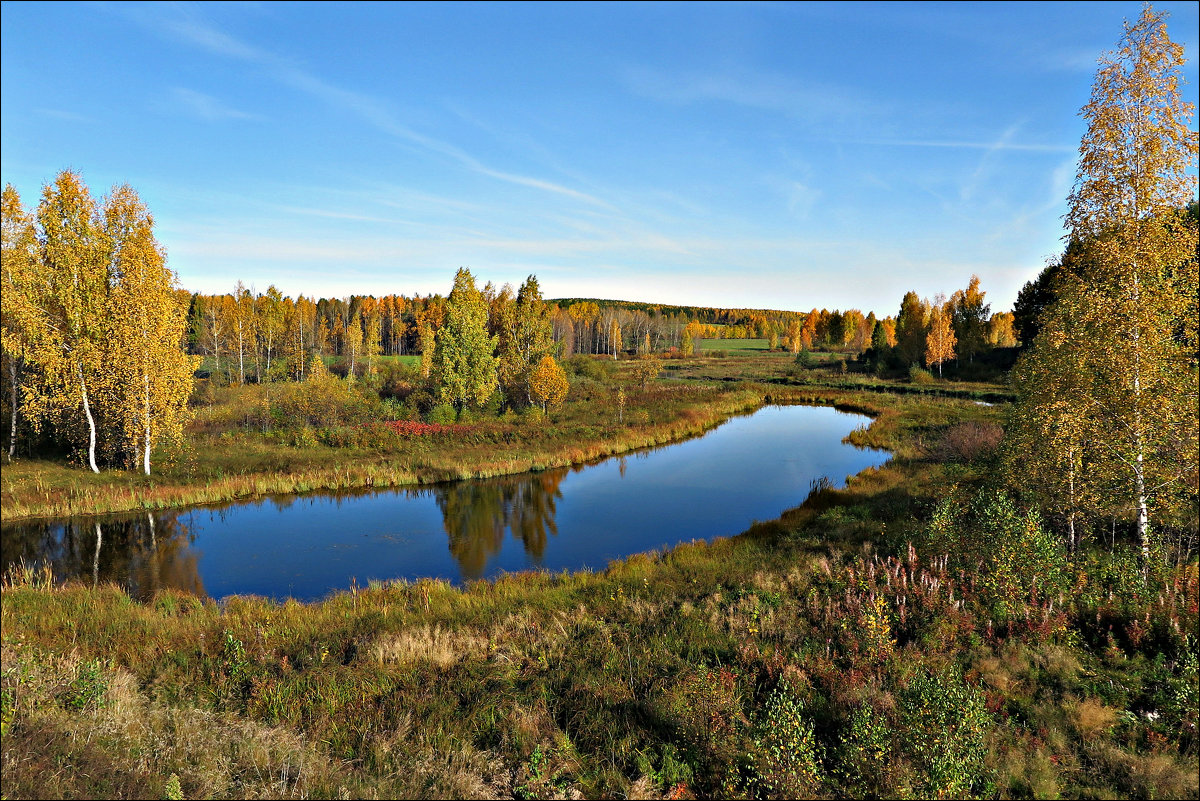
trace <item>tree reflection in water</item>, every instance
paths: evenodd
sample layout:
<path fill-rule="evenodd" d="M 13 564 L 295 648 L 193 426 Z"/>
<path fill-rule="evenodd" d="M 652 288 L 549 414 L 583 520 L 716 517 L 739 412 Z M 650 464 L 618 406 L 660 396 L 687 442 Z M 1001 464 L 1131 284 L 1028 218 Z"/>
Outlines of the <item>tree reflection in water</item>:
<path fill-rule="evenodd" d="M 457 482 L 433 488 L 442 515 L 450 549 L 465 579 L 474 579 L 482 576 L 489 560 L 501 550 L 507 531 L 522 542 L 526 552 L 535 564 L 541 563 L 549 534 L 558 534 L 555 519 L 556 503 L 561 497 L 559 486 L 569 471 L 566 467 L 532 474 L 499 477 L 485 480 Z"/>
<path fill-rule="evenodd" d="M 31 566 L 49 565 L 57 581 L 90 577 L 92 586 L 109 581 L 121 584 L 131 596 L 143 600 L 151 599 L 159 589 L 171 588 L 203 597 L 206 593 L 198 572 L 198 555 L 191 548 L 192 537 L 177 513 L 145 513 L 134 516 L 62 523 L 29 523 L 5 528 L 2 566 L 6 570 L 22 561 Z"/>

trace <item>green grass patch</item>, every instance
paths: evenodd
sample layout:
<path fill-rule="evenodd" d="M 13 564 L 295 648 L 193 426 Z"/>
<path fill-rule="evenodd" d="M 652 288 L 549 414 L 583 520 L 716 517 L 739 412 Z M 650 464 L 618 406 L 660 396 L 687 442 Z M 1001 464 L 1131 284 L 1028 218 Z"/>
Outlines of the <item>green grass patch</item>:
<path fill-rule="evenodd" d="M 744 355 L 749 355 L 760 352 L 765 353 L 769 352 L 769 343 L 767 339 L 704 339 L 700 340 L 697 349 L 701 354 L 712 351 L 725 351 L 731 354 Z"/>

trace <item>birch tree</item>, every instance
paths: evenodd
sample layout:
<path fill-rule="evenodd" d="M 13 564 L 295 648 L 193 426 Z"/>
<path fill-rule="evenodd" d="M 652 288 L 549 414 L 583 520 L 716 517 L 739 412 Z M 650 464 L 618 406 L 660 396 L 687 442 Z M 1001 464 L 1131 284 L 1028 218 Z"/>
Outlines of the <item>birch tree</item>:
<path fill-rule="evenodd" d="M 352 382 L 355 377 L 357 361 L 362 351 L 363 345 L 363 332 L 362 321 L 358 313 L 354 313 L 343 332 L 343 352 L 347 361 L 347 379 Z"/>
<path fill-rule="evenodd" d="M 187 412 L 187 401 L 199 358 L 186 355 L 181 348 L 187 311 L 176 292 L 174 275 L 166 266 L 165 255 L 153 235 L 153 219 L 134 191 L 126 185 L 116 188 L 105 204 L 106 239 L 111 248 L 109 266 L 110 279 L 107 347 L 114 417 L 118 422 L 128 459 L 150 475 L 152 450 L 159 441 L 180 439 Z"/>
<path fill-rule="evenodd" d="M 564 370 L 551 356 L 547 355 L 542 357 L 538 364 L 531 372 L 529 381 L 531 398 L 541 406 L 544 413 L 549 406 L 557 406 L 565 399 L 569 389 L 569 383 Z"/>
<path fill-rule="evenodd" d="M 498 343 L 499 371 L 500 382 L 511 395 L 523 394 L 527 403 L 534 403 L 531 387 L 531 372 L 541 361 L 544 356 L 552 355 L 555 348 L 550 311 L 543 300 L 536 276 L 530 275 L 517 291 L 515 300 L 503 305 Z"/>
<path fill-rule="evenodd" d="M 1066 529 L 1068 545 L 1073 552 L 1082 536 L 1084 523 L 1098 513 L 1103 490 L 1099 470 L 1095 468 L 1096 421 L 1086 404 L 1080 403 L 1088 384 L 1089 361 L 1075 346 L 1074 338 L 1066 335 L 1075 316 L 1065 303 L 1052 308 L 1053 319 L 1047 316 L 1046 334 L 1037 338 L 1038 358 L 1020 359 L 1011 376 L 1020 401 L 1012 406 L 1006 428 L 1004 459 L 1006 472 L 1013 483 L 1040 498 L 1051 515 L 1060 518 Z"/>
<path fill-rule="evenodd" d="M 901 308 L 897 317 L 895 326 L 896 350 L 902 365 L 917 364 L 924 350 L 928 329 L 927 325 L 928 309 L 915 292 L 909 291 L 903 296 Z"/>
<path fill-rule="evenodd" d="M 461 267 L 456 275 L 453 289 L 448 299 L 444 325 L 437 331 L 434 358 L 434 371 L 441 385 L 441 393 L 444 400 L 452 404 L 460 411 L 468 404 L 482 406 L 496 389 L 498 382 L 495 356 L 496 338 L 487 334 L 488 307 L 469 270 Z"/>
<path fill-rule="evenodd" d="M 270 375 L 271 365 L 276 351 L 285 332 L 285 309 L 282 293 L 272 284 L 262 296 L 256 299 L 256 323 L 254 327 L 257 333 L 259 349 L 265 362 L 264 371 Z"/>
<path fill-rule="evenodd" d="M 255 340 L 255 318 L 254 297 L 250 290 L 245 287 L 242 282 L 238 281 L 235 288 L 232 303 L 223 307 L 228 316 L 227 327 L 230 332 L 231 343 L 237 348 L 239 384 L 245 384 L 245 362 L 248 349 L 253 352 Z"/>
<path fill-rule="evenodd" d="M 381 355 L 382 341 L 382 316 L 377 304 L 373 304 L 366 315 L 365 324 L 365 332 L 363 338 L 363 354 L 367 360 L 367 375 L 373 375 L 375 371 L 375 359 Z"/>
<path fill-rule="evenodd" d="M 87 439 L 84 449 L 89 469 L 99 473 L 96 458 L 98 427 L 94 404 L 106 373 L 113 366 L 105 361 L 104 347 L 106 341 L 108 270 L 104 225 L 95 201 L 78 174 L 67 170 L 45 187 L 36 214 L 39 251 L 38 273 L 18 300 L 18 314 L 27 336 L 28 353 L 42 371 L 41 391 L 26 393 L 27 405 L 39 422 L 54 411 L 81 410 L 86 425 Z"/>
<path fill-rule="evenodd" d="M 942 366 L 945 361 L 955 358 L 956 336 L 951 324 L 951 313 L 945 304 L 935 301 L 931 308 L 929 330 L 926 339 L 925 364 L 930 367 L 936 365 L 938 369 L 938 376 L 942 377 Z"/>
<path fill-rule="evenodd" d="M 982 350 L 987 342 L 987 325 L 990 313 L 990 304 L 983 303 L 986 292 L 980 290 L 980 277 L 972 274 L 967 289 L 954 292 L 948 309 L 958 345 L 958 356 L 973 360 L 973 356 Z"/>
<path fill-rule="evenodd" d="M 1163 15 L 1147 6 L 1137 23 L 1127 24 L 1117 51 L 1100 58 L 1090 100 L 1080 113 L 1087 123 L 1066 219 L 1070 241 L 1078 243 L 1087 275 L 1065 274 L 1022 369 L 1035 378 L 1023 384 L 1014 412 L 1019 416 L 1030 406 L 1049 410 L 1032 424 L 1041 427 L 1043 448 L 1058 448 L 1057 461 L 1067 463 L 1059 439 L 1050 435 L 1066 415 L 1084 417 L 1095 438 L 1090 445 L 1099 471 L 1134 519 L 1145 559 L 1151 554 L 1151 515 L 1194 495 L 1198 460 L 1196 321 L 1191 311 L 1197 295 L 1197 228 L 1183 211 L 1196 193 L 1196 176 L 1189 173 L 1197 154 L 1197 134 L 1189 128 L 1194 108 L 1180 98 L 1179 85 L 1184 62 L 1183 47 L 1169 40 Z M 1082 386 L 1074 387 L 1058 368 L 1057 351 L 1071 349 L 1084 361 Z M 1057 415 L 1048 400 L 1070 391 L 1075 401 Z"/>
<path fill-rule="evenodd" d="M 9 386 L 10 425 L 8 454 L 10 462 L 15 455 L 27 343 L 27 333 L 24 329 L 19 301 L 24 297 L 35 275 L 37 238 L 32 216 L 24 206 L 16 189 L 8 184 L 3 191 L 2 224 L 2 254 L 0 258 L 0 345 L 3 351 Z"/>

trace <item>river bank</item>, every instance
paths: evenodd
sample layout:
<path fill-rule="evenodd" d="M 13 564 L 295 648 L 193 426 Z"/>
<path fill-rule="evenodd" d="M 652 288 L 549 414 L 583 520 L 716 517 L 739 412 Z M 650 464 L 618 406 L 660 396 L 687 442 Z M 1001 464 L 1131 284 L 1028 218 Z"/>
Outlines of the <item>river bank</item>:
<path fill-rule="evenodd" d="M 587 398 L 548 418 L 533 417 L 477 422 L 430 435 L 409 435 L 381 426 L 368 437 L 336 448 L 318 443 L 293 444 L 241 426 L 195 432 L 188 449 L 151 476 L 115 469 L 96 474 L 59 462 L 20 460 L 5 465 L 0 495 L 6 521 L 173 508 L 293 493 L 416 486 L 468 478 L 484 478 L 574 465 L 696 436 L 737 414 L 749 412 L 768 402 L 826 404 L 875 416 L 887 411 L 888 402 L 873 402 L 869 394 L 835 389 L 769 386 L 743 382 L 734 386 L 701 386 L 661 383 L 642 390 L 630 388 L 624 410 L 617 412 L 617 386 L 592 388 Z"/>
<path fill-rule="evenodd" d="M 994 469 L 992 450 L 953 451 L 954 431 L 996 424 L 1000 411 L 967 402 L 872 394 L 867 400 L 820 394 L 794 400 L 878 404 L 878 416 L 863 434 L 894 453 L 891 463 L 858 475 L 844 490 L 818 490 L 796 508 L 739 536 L 623 559 L 600 572 L 520 573 L 456 588 L 443 581 L 377 582 L 310 605 L 240 596 L 219 604 L 168 590 L 141 604 L 114 587 L 51 586 L 35 570 L 11 576 L 2 589 L 4 770 L 7 797 L 593 797 L 924 796 L 1182 796 L 1195 795 L 1194 663 L 1178 632 L 1195 629 L 1196 564 L 1141 576 L 1133 548 L 1089 548 L 1067 565 L 1061 552 L 1039 578 L 1058 573 L 1083 576 L 1062 599 L 1006 594 L 1006 619 L 994 601 L 1011 565 L 989 558 L 967 574 L 935 548 L 927 522 L 941 510 L 964 509 Z M 1013 533 L 981 518 L 956 529 L 984 550 Z"/>

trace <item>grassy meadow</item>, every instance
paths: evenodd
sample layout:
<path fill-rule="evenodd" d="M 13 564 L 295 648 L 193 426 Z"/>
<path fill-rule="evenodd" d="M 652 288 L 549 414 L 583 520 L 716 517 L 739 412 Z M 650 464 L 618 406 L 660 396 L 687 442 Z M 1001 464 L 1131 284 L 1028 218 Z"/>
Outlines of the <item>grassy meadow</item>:
<path fill-rule="evenodd" d="M 893 451 L 891 463 L 855 476 L 845 488 L 797 487 L 795 509 L 727 539 L 630 557 L 601 572 L 517 574 L 456 589 L 445 582 L 375 583 L 308 605 L 251 598 L 206 601 L 168 591 L 140 604 L 115 587 L 54 586 L 36 569 L 12 571 L 1 590 L 4 797 L 312 797 L 693 798 L 716 797 L 1195 797 L 1197 793 L 1197 562 L 1141 569 L 1127 531 L 1071 554 L 998 485 L 996 449 L 1004 423 L 1003 384 L 892 379 L 844 370 L 835 358 L 799 367 L 793 355 L 727 346 L 729 355 L 665 360 L 660 376 L 643 388 L 626 361 L 584 360 L 573 369 L 570 399 L 548 415 L 492 412 L 430 435 L 408 435 L 345 410 L 326 428 L 284 424 L 270 410 L 303 408 L 273 385 L 199 389 L 190 451 L 153 480 L 122 473 L 88 474 L 53 462 L 19 463 L 4 467 L 4 517 L 173 505 L 290 489 L 382 485 L 515 471 L 580 461 L 694 434 L 765 401 L 832 404 L 874 417 L 850 441 Z"/>

